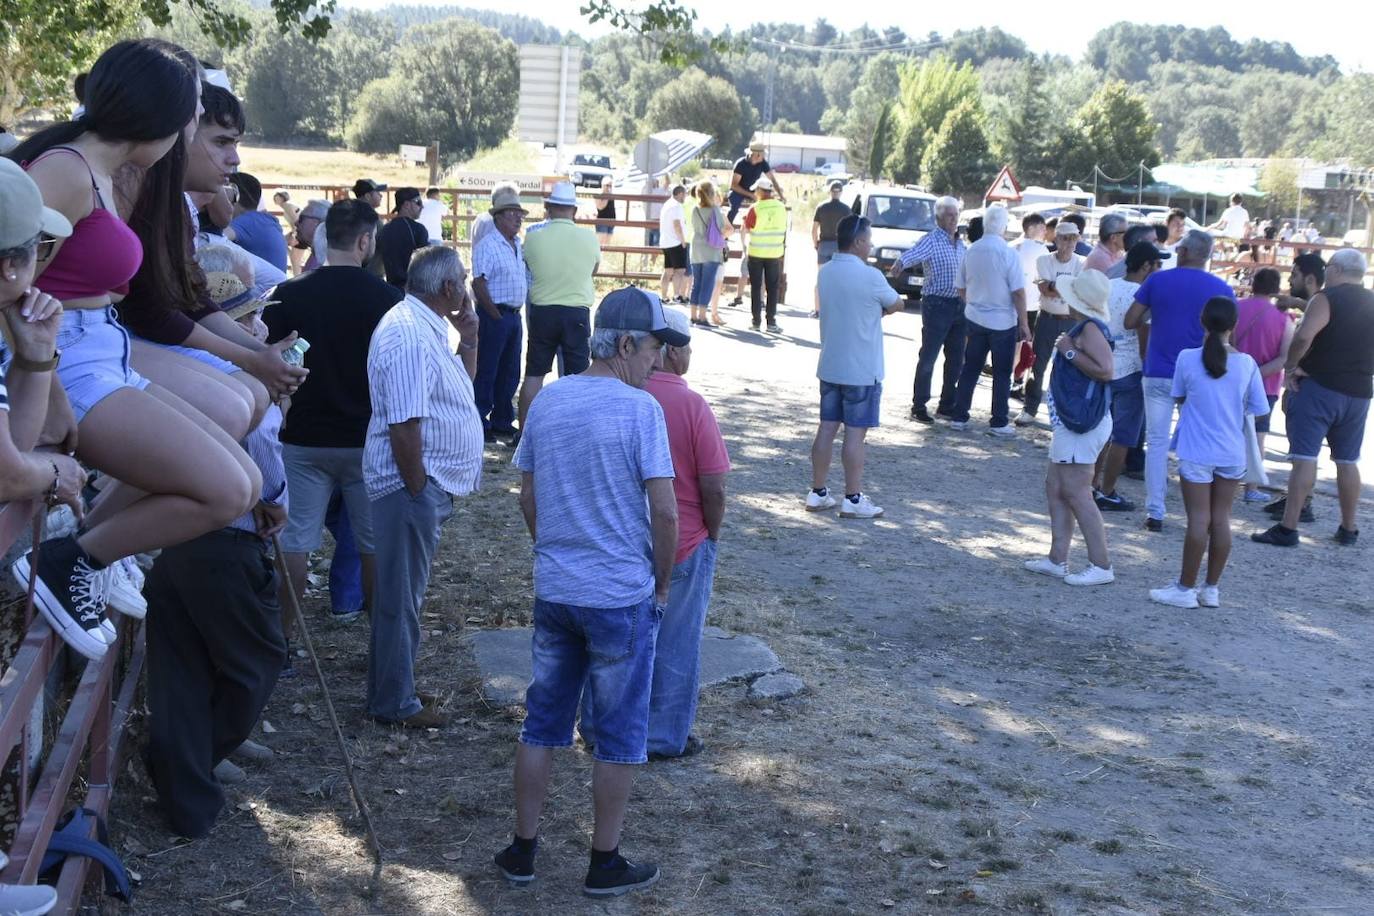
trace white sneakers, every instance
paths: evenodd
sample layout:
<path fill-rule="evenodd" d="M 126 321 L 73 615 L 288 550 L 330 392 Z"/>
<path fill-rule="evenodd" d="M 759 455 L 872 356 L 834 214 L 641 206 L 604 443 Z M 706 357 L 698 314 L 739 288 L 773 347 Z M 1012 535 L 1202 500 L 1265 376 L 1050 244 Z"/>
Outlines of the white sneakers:
<path fill-rule="evenodd" d="M 1036 415 L 1023 410 L 1017 416 L 1014 421 L 1016 426 L 1031 426 L 1036 424 Z"/>
<path fill-rule="evenodd" d="M 1199 607 L 1199 599 L 1198 590 L 1194 588 L 1185 588 L 1176 582 L 1166 587 L 1150 590 L 1150 597 L 1153 602 L 1185 609 L 1194 609 Z"/>
<path fill-rule="evenodd" d="M 1108 584 L 1114 582 L 1114 571 L 1110 568 L 1103 568 L 1090 564 L 1079 573 L 1070 573 L 1068 563 L 1056 563 L 1047 556 L 1024 561 L 1024 568 L 1029 571 L 1059 579 L 1072 586 L 1091 586 Z"/>
<path fill-rule="evenodd" d="M 1047 557 L 1043 556 L 1034 559 L 1025 561 L 1024 566 L 1028 571 L 1064 580 L 1069 574 L 1069 568 L 1067 562 L 1057 563 Z"/>
<path fill-rule="evenodd" d="M 873 504 L 866 494 L 860 493 L 857 501 L 846 498 L 842 499 L 839 513 L 841 517 L 852 518 L 875 518 L 883 515 L 884 510 Z"/>
<path fill-rule="evenodd" d="M 825 511 L 840 505 L 839 516 L 849 518 L 875 518 L 883 515 L 883 509 L 873 504 L 866 494 L 859 493 L 857 501 L 846 498 L 837 501 L 828 491 L 823 495 L 815 493 L 814 489 L 808 492 L 806 499 L 806 510 L 810 512 Z"/>
<path fill-rule="evenodd" d="M 1074 586 L 1093 586 L 1109 584 L 1115 580 L 1113 569 L 1100 567 L 1090 564 L 1081 571 L 1065 576 L 1064 580 L 1066 584 Z"/>
<path fill-rule="evenodd" d="M 1198 604 L 1203 607 L 1214 608 L 1220 608 L 1219 586 L 1204 584 L 1198 588 L 1197 593 Z"/>
<path fill-rule="evenodd" d="M 7 916 L 41 916 L 53 910 L 59 900 L 55 888 L 44 885 L 22 885 L 0 884 L 0 914 Z M 8 865 L 8 857 L 0 851 L 0 870 Z"/>
<path fill-rule="evenodd" d="M 814 489 L 809 491 L 806 497 L 806 510 L 810 512 L 822 511 L 834 508 L 838 502 L 827 492 L 823 495 L 817 494 Z"/>
<path fill-rule="evenodd" d="M 145 579 L 143 571 L 132 557 L 125 557 L 108 566 L 106 570 L 106 595 L 109 606 L 121 614 L 138 619 L 145 619 L 147 612 L 147 604 L 141 592 Z"/>
<path fill-rule="evenodd" d="M 987 434 L 998 438 L 1009 439 L 1017 437 L 1016 429 L 1010 424 L 997 427 L 989 427 Z"/>

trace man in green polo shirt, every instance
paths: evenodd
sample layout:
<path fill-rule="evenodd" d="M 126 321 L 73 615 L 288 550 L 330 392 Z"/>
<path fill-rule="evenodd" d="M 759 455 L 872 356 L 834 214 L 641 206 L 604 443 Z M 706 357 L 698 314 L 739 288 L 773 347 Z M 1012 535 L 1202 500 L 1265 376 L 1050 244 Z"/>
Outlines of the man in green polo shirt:
<path fill-rule="evenodd" d="M 520 390 L 518 412 L 521 429 L 530 404 L 541 389 L 545 377 L 552 369 L 555 356 L 561 351 L 562 359 L 560 375 L 579 374 L 589 366 L 590 312 L 595 296 L 593 277 L 599 265 L 600 248 L 594 232 L 573 222 L 577 204 L 574 186 L 569 182 L 558 182 L 545 200 L 546 222 L 527 231 L 524 250 L 525 261 L 530 275 L 526 367 L 526 373 Z"/>

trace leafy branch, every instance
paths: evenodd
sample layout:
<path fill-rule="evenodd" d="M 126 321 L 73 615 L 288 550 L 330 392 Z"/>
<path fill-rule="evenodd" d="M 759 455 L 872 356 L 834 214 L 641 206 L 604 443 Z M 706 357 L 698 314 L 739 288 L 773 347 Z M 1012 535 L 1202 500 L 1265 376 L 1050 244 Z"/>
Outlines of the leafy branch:
<path fill-rule="evenodd" d="M 704 38 L 696 34 L 697 12 L 675 0 L 655 0 L 641 10 L 633 10 L 618 6 L 609 0 L 589 0 L 578 10 L 590 24 L 605 22 L 616 29 L 649 37 L 659 47 L 659 60 L 663 63 L 679 67 L 684 67 L 701 59 L 708 52 L 723 54 L 741 50 L 744 46 L 742 40 L 719 36 Z"/>

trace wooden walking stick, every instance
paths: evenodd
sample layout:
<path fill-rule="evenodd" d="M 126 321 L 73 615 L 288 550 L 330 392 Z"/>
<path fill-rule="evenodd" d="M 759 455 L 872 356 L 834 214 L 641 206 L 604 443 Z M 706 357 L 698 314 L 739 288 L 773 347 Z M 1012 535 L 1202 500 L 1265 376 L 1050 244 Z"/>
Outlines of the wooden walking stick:
<path fill-rule="evenodd" d="M 285 590 L 321 689 L 325 705 L 345 766 L 345 770 L 355 807 L 355 813 L 361 816 L 373 855 L 374 863 L 372 890 L 375 895 L 383 862 L 382 849 L 373 824 L 369 808 L 356 781 L 352 759 L 336 715 L 331 696 L 303 614 L 300 608 L 296 593 L 278 536 L 273 534 L 272 540 L 278 570 L 286 586 Z"/>

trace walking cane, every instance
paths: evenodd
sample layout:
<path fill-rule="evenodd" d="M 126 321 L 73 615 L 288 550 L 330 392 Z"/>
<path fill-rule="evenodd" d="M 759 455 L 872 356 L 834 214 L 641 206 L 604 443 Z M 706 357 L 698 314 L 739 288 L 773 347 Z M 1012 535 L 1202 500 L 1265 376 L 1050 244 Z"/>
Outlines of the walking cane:
<path fill-rule="evenodd" d="M 383 862 L 382 849 L 374 828 L 369 808 L 356 781 L 352 759 L 336 715 L 331 696 L 303 614 L 301 610 L 278 536 L 273 534 L 272 541 L 278 569 L 286 586 L 285 590 L 321 689 L 325 705 L 345 766 L 345 770 L 355 807 L 355 813 L 361 817 L 373 855 L 374 863 L 372 889 L 375 895 Z"/>

